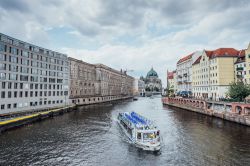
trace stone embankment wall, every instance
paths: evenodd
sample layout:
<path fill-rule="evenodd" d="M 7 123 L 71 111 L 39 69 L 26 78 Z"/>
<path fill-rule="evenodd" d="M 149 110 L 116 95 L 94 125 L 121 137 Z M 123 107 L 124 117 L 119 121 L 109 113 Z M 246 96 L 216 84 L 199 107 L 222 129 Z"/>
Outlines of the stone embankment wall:
<path fill-rule="evenodd" d="M 162 103 L 166 105 L 172 106 L 180 108 L 187 110 L 196 112 L 204 114 L 211 116 L 214 116 L 223 119 L 242 124 L 250 126 L 250 104 L 242 103 L 232 103 L 220 102 L 210 101 L 200 100 L 185 98 L 179 98 L 163 97 L 162 99 Z"/>
<path fill-rule="evenodd" d="M 92 97 L 78 98 L 70 99 L 70 103 L 72 104 L 79 105 L 87 105 L 98 104 L 103 103 L 112 102 L 120 100 L 124 100 L 133 98 L 133 96 L 106 96 L 104 97 Z"/>

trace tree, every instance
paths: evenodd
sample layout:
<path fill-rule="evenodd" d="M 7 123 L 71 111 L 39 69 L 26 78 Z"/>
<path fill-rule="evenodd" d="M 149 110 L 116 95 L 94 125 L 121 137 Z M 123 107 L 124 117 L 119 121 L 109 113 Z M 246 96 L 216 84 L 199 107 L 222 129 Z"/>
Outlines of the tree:
<path fill-rule="evenodd" d="M 171 88 L 167 87 L 165 90 L 166 92 L 166 96 L 171 97 L 175 96 L 174 95 L 174 90 Z"/>
<path fill-rule="evenodd" d="M 230 98 L 235 100 L 238 101 L 244 101 L 245 98 L 249 95 L 250 95 L 250 89 L 249 85 L 247 85 L 242 82 L 238 82 L 236 83 L 231 83 L 228 91 L 228 94 Z"/>

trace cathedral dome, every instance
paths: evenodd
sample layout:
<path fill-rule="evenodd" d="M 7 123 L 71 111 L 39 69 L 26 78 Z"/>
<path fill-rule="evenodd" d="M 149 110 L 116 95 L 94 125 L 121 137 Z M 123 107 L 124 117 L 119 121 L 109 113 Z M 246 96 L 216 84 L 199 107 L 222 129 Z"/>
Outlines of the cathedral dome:
<path fill-rule="evenodd" d="M 158 75 L 156 71 L 152 68 L 151 69 L 147 74 L 147 77 L 152 77 L 150 76 L 158 77 Z"/>

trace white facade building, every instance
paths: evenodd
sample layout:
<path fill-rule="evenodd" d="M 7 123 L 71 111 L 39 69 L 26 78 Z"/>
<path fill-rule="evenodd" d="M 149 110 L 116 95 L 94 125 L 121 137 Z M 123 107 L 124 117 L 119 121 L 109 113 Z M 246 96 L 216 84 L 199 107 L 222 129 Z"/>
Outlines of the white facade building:
<path fill-rule="evenodd" d="M 239 58 L 238 56 L 237 60 L 234 65 L 235 69 L 235 74 L 236 82 L 242 82 L 247 83 L 246 75 L 247 75 L 246 65 L 245 58 L 245 50 L 241 50 L 239 54 Z"/>
<path fill-rule="evenodd" d="M 133 87 L 133 91 L 134 95 L 139 96 L 145 96 L 145 82 L 142 80 L 137 78 L 135 79 L 134 80 Z"/>
<path fill-rule="evenodd" d="M 50 108 L 63 106 L 68 104 L 69 78 L 69 68 L 67 55 L 59 53 L 46 49 L 21 41 L 0 33 L 0 107 L 0 114 L 15 112 L 34 110 L 41 110 Z"/>
<path fill-rule="evenodd" d="M 201 55 L 201 52 L 197 51 L 180 59 L 177 63 L 176 73 L 177 77 L 177 93 L 184 93 L 184 91 L 187 95 L 187 93 L 191 94 L 192 90 L 192 65 L 195 60 Z"/>

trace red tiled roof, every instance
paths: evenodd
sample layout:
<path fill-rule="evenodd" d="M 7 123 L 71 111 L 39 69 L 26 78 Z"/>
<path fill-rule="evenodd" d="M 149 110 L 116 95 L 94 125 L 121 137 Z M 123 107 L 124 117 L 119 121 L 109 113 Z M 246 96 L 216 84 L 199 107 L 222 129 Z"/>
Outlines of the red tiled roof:
<path fill-rule="evenodd" d="M 245 49 L 243 49 L 239 51 L 238 57 L 236 62 L 235 63 L 235 64 L 245 62 Z"/>
<path fill-rule="evenodd" d="M 243 49 L 239 51 L 239 57 L 245 57 L 245 49 Z"/>
<path fill-rule="evenodd" d="M 177 63 L 178 64 L 183 62 L 192 58 L 192 55 L 195 53 L 192 53 L 180 59 Z"/>
<path fill-rule="evenodd" d="M 220 57 L 235 57 L 239 56 L 239 51 L 233 48 L 218 48 L 218 49 L 211 51 L 207 51 L 205 50 L 206 53 L 209 58 Z"/>
<path fill-rule="evenodd" d="M 206 55 L 209 57 L 211 57 L 213 53 L 213 51 L 209 51 L 205 50 Z"/>
<path fill-rule="evenodd" d="M 199 56 L 196 60 L 192 65 L 199 64 L 202 56 Z"/>

